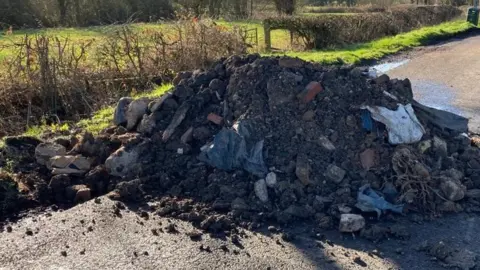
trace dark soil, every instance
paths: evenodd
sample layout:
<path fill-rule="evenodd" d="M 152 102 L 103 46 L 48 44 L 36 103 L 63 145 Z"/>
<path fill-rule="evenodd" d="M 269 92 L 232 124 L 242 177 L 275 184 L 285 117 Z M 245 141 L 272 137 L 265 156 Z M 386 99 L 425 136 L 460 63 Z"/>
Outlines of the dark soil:
<path fill-rule="evenodd" d="M 405 203 L 405 214 L 412 211 L 424 216 L 432 216 L 442 212 L 478 209 L 477 197 L 448 202 L 440 189 L 440 182 L 460 174 L 458 181 L 468 189 L 480 188 L 480 150 L 467 139 L 447 130 L 441 130 L 420 118 L 426 130 L 423 141 L 430 140 L 435 136 L 447 143 L 447 150 L 433 146 L 421 154 L 418 144 L 396 146 L 389 144 L 385 126 L 378 124 L 372 132 L 365 129 L 362 122 L 362 105 L 381 106 L 394 110 L 398 104 L 412 103 L 412 92 L 409 80 L 369 79 L 361 68 L 330 68 L 289 58 L 262 58 L 257 55 L 231 57 L 214 65 L 212 69 L 183 74 L 169 97 L 159 110 L 147 113 L 155 122 L 154 128 L 142 133 L 131 131 L 125 134 L 125 127 L 111 127 L 96 137 L 86 133 L 78 140 L 62 140 L 70 154 L 79 154 L 93 159 L 92 170 L 82 176 L 62 175 L 52 176 L 47 168 L 36 163 L 34 149 L 39 142 L 25 137 L 8 141 L 3 151 L 4 162 L 18 156 L 12 170 L 16 176 L 0 192 L 14 195 L 0 196 L 0 214 L 10 214 L 35 205 L 69 207 L 75 204 L 75 194 L 71 194 L 72 186 L 84 185 L 91 190 L 92 198 L 109 193 L 110 198 L 137 203 L 154 202 L 149 209 L 157 215 L 191 221 L 197 228 L 219 235 L 229 233 L 238 225 L 254 229 L 264 224 L 293 224 L 300 220 L 315 223 L 319 230 L 335 228 L 338 224 L 340 215 L 344 213 L 360 213 L 367 218 L 367 226 L 360 235 L 373 241 L 392 236 L 401 238 L 403 233 L 400 229 L 375 226 L 376 213 L 363 213 L 355 207 L 358 189 L 367 183 L 379 193 L 387 185 L 394 187 L 398 194 L 389 200 L 393 203 Z M 239 167 L 231 170 L 218 169 L 199 160 L 201 148 L 223 129 L 232 129 L 237 122 L 244 123 L 250 133 L 247 146 L 264 139 L 263 156 L 268 171 L 262 175 L 251 173 Z M 140 154 L 132 168 L 124 177 L 112 176 L 104 165 L 107 158 L 121 146 Z M 267 188 L 268 200 L 261 201 L 255 191 L 255 183 L 260 179 L 264 179 L 267 172 L 275 172 L 277 182 Z M 188 108 L 186 115 L 166 141 L 164 133 L 184 108 Z M 361 161 L 361 155 L 367 150 L 374 155 L 368 169 Z M 313 82 L 320 82 L 322 90 L 312 96 L 306 86 Z M 345 172 L 343 177 L 334 180 L 329 172 L 332 167 Z M 181 138 L 192 127 L 194 135 L 186 141 Z M 214 113 L 223 120 L 217 123 L 207 120 Z M 385 212 L 381 218 L 389 220 L 395 219 L 395 214 Z M 165 231 L 176 234 L 175 226 L 170 224 Z M 30 204 L 17 203 L 18 198 L 29 200 Z M 149 213 L 139 212 L 144 219 L 148 219 Z M 388 97 L 384 92 L 394 95 L 398 100 Z M 19 186 L 26 187 L 19 194 Z M 119 206 L 114 211 L 120 215 Z M 286 241 L 292 237 L 285 235 Z"/>

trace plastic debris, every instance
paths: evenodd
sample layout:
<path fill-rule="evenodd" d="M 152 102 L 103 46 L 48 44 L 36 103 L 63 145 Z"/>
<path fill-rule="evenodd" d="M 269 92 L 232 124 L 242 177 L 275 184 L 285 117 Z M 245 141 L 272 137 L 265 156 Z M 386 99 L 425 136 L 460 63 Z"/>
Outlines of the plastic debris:
<path fill-rule="evenodd" d="M 379 218 L 383 210 L 384 211 L 389 210 L 397 213 L 402 213 L 404 205 L 402 204 L 398 204 L 394 205 L 385 200 L 385 198 L 372 189 L 369 184 L 362 186 L 359 190 L 357 197 L 357 202 L 355 206 L 364 212 L 377 212 Z"/>
<path fill-rule="evenodd" d="M 263 177 L 269 172 L 263 160 L 263 140 L 259 141 L 249 148 L 246 140 L 250 133 L 240 124 L 238 134 L 235 130 L 223 129 L 215 136 L 213 141 L 202 148 L 202 152 L 199 156 L 199 160 L 203 161 L 211 165 L 220 169 L 229 171 L 234 169 L 238 169 L 242 168 L 258 176 Z"/>
<path fill-rule="evenodd" d="M 412 104 L 415 111 L 419 118 L 436 126 L 442 129 L 450 130 L 460 134 L 461 133 L 468 133 L 468 124 L 469 120 L 466 118 L 456 114 L 445 111 L 432 108 L 423 105 L 413 100 Z"/>
<path fill-rule="evenodd" d="M 389 143 L 396 145 L 397 144 L 406 144 L 415 143 L 421 140 L 426 131 L 418 120 L 414 112 L 411 104 L 403 105 L 399 103 L 396 112 L 383 107 L 375 106 L 366 106 L 365 109 L 369 110 L 373 119 L 384 124 L 388 131 L 388 135 Z"/>
<path fill-rule="evenodd" d="M 362 124 L 363 128 L 366 130 L 371 132 L 374 128 L 374 123 L 372 118 L 371 115 L 370 111 L 366 110 L 362 110 L 361 114 Z"/>

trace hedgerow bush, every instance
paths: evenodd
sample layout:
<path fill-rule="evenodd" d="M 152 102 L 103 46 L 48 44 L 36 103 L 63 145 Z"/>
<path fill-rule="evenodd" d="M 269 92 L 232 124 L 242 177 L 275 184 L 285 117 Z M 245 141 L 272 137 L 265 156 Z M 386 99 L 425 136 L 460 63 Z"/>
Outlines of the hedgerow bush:
<path fill-rule="evenodd" d="M 263 21 L 271 29 L 286 29 L 290 31 L 304 43 L 306 49 L 320 49 L 327 48 L 349 44 L 369 41 L 386 36 L 394 35 L 421 27 L 438 24 L 453 19 L 461 14 L 461 10 L 451 6 L 423 6 L 419 7 L 409 7 L 394 9 L 388 12 L 376 13 L 357 14 L 346 16 L 327 15 L 311 17 L 284 17 L 270 18 Z"/>

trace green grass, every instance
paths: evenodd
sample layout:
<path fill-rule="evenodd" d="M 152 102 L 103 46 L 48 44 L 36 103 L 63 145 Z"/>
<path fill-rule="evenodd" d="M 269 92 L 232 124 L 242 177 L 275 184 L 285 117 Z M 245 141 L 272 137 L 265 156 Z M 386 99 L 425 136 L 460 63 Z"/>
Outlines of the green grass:
<path fill-rule="evenodd" d="M 115 109 L 113 105 L 102 109 L 96 112 L 91 118 L 82 120 L 78 122 L 77 126 L 85 130 L 94 134 L 98 134 L 99 132 L 112 125 L 113 117 Z M 161 96 L 173 87 L 171 84 L 166 84 L 161 86 L 160 86 L 149 92 L 145 92 L 134 95 L 135 100 L 136 99 L 144 97 L 151 98 L 157 98 Z"/>
<path fill-rule="evenodd" d="M 406 49 L 427 44 L 431 41 L 439 38 L 451 36 L 466 31 L 475 26 L 463 21 L 453 21 L 430 27 L 424 27 L 420 29 L 390 37 L 379 39 L 371 42 L 351 45 L 346 47 L 334 50 L 297 52 L 288 52 L 281 54 L 283 55 L 300 58 L 304 60 L 327 64 L 336 64 L 340 63 L 357 64 L 364 60 L 374 60 L 379 59 L 387 55 L 396 53 Z M 279 54 L 264 54 L 267 55 L 281 55 Z"/>

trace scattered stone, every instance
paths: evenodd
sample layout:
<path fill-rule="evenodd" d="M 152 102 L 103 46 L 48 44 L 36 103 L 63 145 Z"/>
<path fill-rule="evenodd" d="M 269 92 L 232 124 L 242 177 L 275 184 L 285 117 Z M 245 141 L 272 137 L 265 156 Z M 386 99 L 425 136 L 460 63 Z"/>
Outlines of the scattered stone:
<path fill-rule="evenodd" d="M 32 236 L 33 235 L 33 231 L 31 229 L 27 228 L 26 231 L 26 235 L 28 236 Z"/>
<path fill-rule="evenodd" d="M 125 147 L 121 147 L 109 157 L 107 159 L 105 162 L 106 169 L 111 175 L 120 177 L 125 176 L 134 168 L 139 157 L 139 153 L 137 152 L 135 148 L 127 150 Z"/>
<path fill-rule="evenodd" d="M 299 155 L 297 158 L 295 174 L 302 184 L 307 185 L 311 184 L 310 179 L 310 175 L 311 167 L 308 162 L 308 159 L 304 156 Z"/>
<path fill-rule="evenodd" d="M 256 195 L 260 200 L 261 201 L 265 203 L 268 202 L 269 198 L 268 197 L 268 193 L 266 181 L 263 179 L 256 181 L 254 185 L 254 190 Z"/>
<path fill-rule="evenodd" d="M 130 104 L 133 100 L 133 98 L 127 97 L 123 97 L 118 101 L 114 114 L 114 124 L 118 126 L 121 125 L 127 124 L 127 119 L 126 114 Z"/>
<path fill-rule="evenodd" d="M 6 229 L 7 232 L 10 233 L 13 231 L 13 230 L 11 226 L 7 226 Z"/>
<path fill-rule="evenodd" d="M 460 183 L 460 182 L 453 179 L 445 178 L 445 177 L 441 179 L 440 189 L 441 189 L 445 197 L 446 198 L 451 201 L 458 201 L 464 198 L 465 196 L 466 191 L 466 187 Z"/>
<path fill-rule="evenodd" d="M 274 226 L 268 226 L 268 228 L 267 228 L 269 232 L 273 233 L 277 233 L 278 231 L 278 229 Z"/>
<path fill-rule="evenodd" d="M 307 121 L 313 121 L 315 116 L 315 111 L 311 110 L 310 110 L 306 112 L 305 112 L 302 117 L 302 120 Z"/>
<path fill-rule="evenodd" d="M 342 214 L 340 218 L 340 222 L 339 229 L 340 232 L 347 232 L 345 233 L 356 232 L 362 230 L 365 226 L 365 220 L 361 215 L 351 214 Z"/>
<path fill-rule="evenodd" d="M 390 80 L 389 76 L 385 74 L 383 74 L 381 75 L 375 79 L 375 82 L 378 84 L 383 84 L 389 82 Z"/>
<path fill-rule="evenodd" d="M 41 165 L 47 165 L 52 157 L 57 156 L 62 156 L 66 155 L 66 148 L 63 146 L 59 144 L 51 143 L 40 143 L 35 149 L 35 157 L 37 162 Z"/>
<path fill-rule="evenodd" d="M 78 203 L 79 202 L 85 202 L 91 199 L 91 192 L 90 188 L 83 188 L 79 190 L 78 190 L 75 196 L 75 197 L 74 201 Z"/>
<path fill-rule="evenodd" d="M 325 172 L 325 177 L 326 177 L 335 183 L 338 184 L 342 182 L 345 176 L 346 172 L 341 168 L 333 164 L 330 164 L 327 168 Z"/>
<path fill-rule="evenodd" d="M 164 132 L 163 131 L 162 139 L 164 142 L 168 141 L 175 131 L 177 127 L 181 124 L 190 108 L 190 104 L 188 102 L 184 102 L 177 110 L 174 115 L 171 122 L 170 123 Z"/>
<path fill-rule="evenodd" d="M 359 257 L 355 257 L 354 260 L 355 263 L 363 267 L 367 267 L 368 266 L 366 262 L 364 261 Z"/>
<path fill-rule="evenodd" d="M 368 148 L 370 149 L 367 149 L 360 154 L 360 158 L 362 166 L 365 170 L 369 170 L 371 168 L 375 166 L 376 153 L 375 150 Z"/>
<path fill-rule="evenodd" d="M 188 231 L 187 236 L 189 236 L 191 240 L 197 242 L 202 240 L 202 237 L 203 233 L 199 231 L 194 230 L 194 231 L 189 232 Z"/>
<path fill-rule="evenodd" d="M 194 129 L 195 128 L 191 127 L 181 136 L 181 142 L 184 144 L 186 144 L 190 142 L 193 138 L 193 133 Z"/>
<path fill-rule="evenodd" d="M 61 255 L 65 257 L 67 256 L 67 252 L 65 251 L 61 251 Z"/>
<path fill-rule="evenodd" d="M 144 114 L 137 128 L 137 132 L 148 135 L 148 134 L 152 134 L 156 126 L 156 122 L 155 115 L 153 114 L 147 115 L 149 114 Z"/>
<path fill-rule="evenodd" d="M 434 136 L 433 139 L 433 148 L 435 152 L 435 154 L 442 157 L 446 157 L 448 153 L 448 149 L 447 144 L 445 141 L 440 138 L 436 136 Z"/>
<path fill-rule="evenodd" d="M 268 187 L 272 188 L 276 186 L 277 182 L 277 177 L 275 173 L 276 172 L 272 172 L 268 173 L 265 180 Z"/>
<path fill-rule="evenodd" d="M 150 101 L 148 98 L 141 98 L 131 101 L 125 114 L 126 122 L 127 120 L 127 124 L 126 126 L 127 130 L 132 130 L 142 118 L 145 113 L 146 115 Z"/>
<path fill-rule="evenodd" d="M 166 93 L 161 97 L 160 98 L 153 101 L 149 103 L 148 108 L 148 110 L 152 113 L 153 113 L 160 110 L 165 102 L 165 101 L 171 97 L 171 95 L 170 93 Z"/>
<path fill-rule="evenodd" d="M 52 175 L 65 174 L 83 174 L 90 170 L 91 166 L 91 161 L 87 158 L 80 155 L 75 156 L 57 156 L 51 157 L 48 163 L 46 164 L 48 168 L 52 170 Z"/>
<path fill-rule="evenodd" d="M 290 242 L 294 241 L 296 237 L 294 237 L 296 236 L 292 234 L 287 232 L 283 232 L 285 233 L 282 233 L 281 237 L 283 241 L 284 240 L 286 242 Z"/>
<path fill-rule="evenodd" d="M 234 199 L 231 204 L 231 208 L 234 210 L 238 210 L 242 211 L 249 210 L 249 206 L 248 205 L 243 198 L 238 198 L 238 197 Z"/>
<path fill-rule="evenodd" d="M 320 136 L 318 139 L 318 143 L 325 149 L 329 151 L 334 151 L 336 148 L 334 144 L 326 137 L 324 136 Z"/>

